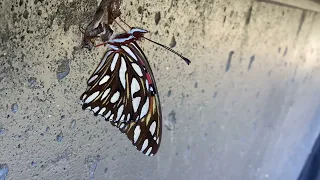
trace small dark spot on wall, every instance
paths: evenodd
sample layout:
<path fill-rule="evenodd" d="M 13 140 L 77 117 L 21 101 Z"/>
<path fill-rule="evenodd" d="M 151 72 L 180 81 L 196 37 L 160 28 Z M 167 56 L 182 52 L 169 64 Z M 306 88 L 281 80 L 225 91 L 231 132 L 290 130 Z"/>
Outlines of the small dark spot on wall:
<path fill-rule="evenodd" d="M 170 89 L 167 94 L 168 97 L 170 97 L 172 92 Z"/>
<path fill-rule="evenodd" d="M 26 32 L 29 34 L 33 34 L 33 31 L 29 29 L 28 28 Z"/>
<path fill-rule="evenodd" d="M 230 51 L 229 54 L 229 55 L 226 65 L 225 72 L 228 72 L 230 68 L 233 54 L 234 54 L 234 51 Z"/>
<path fill-rule="evenodd" d="M 25 40 L 25 36 L 23 36 L 25 35 L 21 36 L 20 40 L 23 41 Z"/>
<path fill-rule="evenodd" d="M 272 72 L 272 71 L 271 69 L 268 73 L 268 76 L 270 76 Z"/>
<path fill-rule="evenodd" d="M 159 12 L 158 11 L 155 15 L 155 22 L 157 26 L 160 21 L 161 19 L 161 13 Z"/>
<path fill-rule="evenodd" d="M 19 5 L 20 6 L 22 6 L 24 2 L 22 1 L 24 0 L 20 0 Z"/>
<path fill-rule="evenodd" d="M 0 135 L 4 135 L 7 131 L 6 129 L 0 126 Z"/>
<path fill-rule="evenodd" d="M 31 166 L 36 166 L 37 165 L 33 160 L 31 163 Z"/>
<path fill-rule="evenodd" d="M 260 92 L 257 92 L 256 94 L 256 98 L 258 98 L 260 94 Z"/>
<path fill-rule="evenodd" d="M 255 55 L 254 55 L 250 57 L 250 61 L 248 67 L 248 71 L 251 69 L 253 61 L 255 60 Z"/>
<path fill-rule="evenodd" d="M 48 132 L 50 131 L 50 127 L 46 127 L 45 131 L 40 134 L 42 136 L 43 136 Z"/>
<path fill-rule="evenodd" d="M 231 18 L 233 16 L 234 12 L 235 11 L 231 11 L 230 16 Z"/>
<path fill-rule="evenodd" d="M 168 119 L 165 123 L 166 128 L 170 131 L 170 130 L 174 130 L 175 129 L 176 119 L 176 114 L 174 110 L 173 110 L 169 113 L 168 118 Z"/>
<path fill-rule="evenodd" d="M 252 13 L 252 9 L 253 9 L 252 5 L 251 5 L 247 13 L 247 15 L 245 23 L 247 26 L 249 24 L 251 19 Z"/>
<path fill-rule="evenodd" d="M 39 9 L 37 13 L 40 17 L 42 15 L 42 11 L 40 10 Z"/>
<path fill-rule="evenodd" d="M 58 142 L 62 142 L 63 138 L 63 134 L 61 130 L 60 132 L 56 137 L 56 141 Z"/>
<path fill-rule="evenodd" d="M 58 66 L 57 71 L 56 75 L 57 73 L 57 79 L 60 80 L 67 76 L 68 75 L 70 71 L 69 60 L 67 59 L 65 60 L 61 60 L 59 65 Z"/>
<path fill-rule="evenodd" d="M 213 99 L 215 99 L 217 96 L 217 91 L 215 91 L 213 95 Z"/>
<path fill-rule="evenodd" d="M 198 83 L 196 82 L 195 81 L 194 88 L 198 88 Z"/>
<path fill-rule="evenodd" d="M 26 19 L 28 19 L 29 13 L 26 9 L 23 14 L 23 17 Z"/>
<path fill-rule="evenodd" d="M 281 47 L 278 48 L 278 53 L 281 53 Z"/>
<path fill-rule="evenodd" d="M 11 105 L 11 110 L 13 113 L 17 113 L 18 111 L 18 105 L 19 104 L 15 103 Z"/>
<path fill-rule="evenodd" d="M 200 91 L 203 93 L 205 93 L 205 90 L 203 89 Z"/>
<path fill-rule="evenodd" d="M 169 46 L 172 48 L 176 46 L 176 41 L 174 36 L 173 35 L 170 43 Z"/>
<path fill-rule="evenodd" d="M 143 10 L 142 6 L 139 6 L 138 9 L 137 9 L 139 14 L 142 14 L 143 12 Z"/>
<path fill-rule="evenodd" d="M 300 20 L 299 27 L 298 25 L 297 36 L 298 36 L 302 28 L 303 24 L 305 20 L 306 15 L 306 11 L 304 10 L 301 15 Z"/>
<path fill-rule="evenodd" d="M 226 20 L 226 16 L 224 16 L 223 23 L 224 24 Z"/>
<path fill-rule="evenodd" d="M 284 53 L 283 52 L 283 57 L 286 56 L 288 49 L 286 46 Z"/>

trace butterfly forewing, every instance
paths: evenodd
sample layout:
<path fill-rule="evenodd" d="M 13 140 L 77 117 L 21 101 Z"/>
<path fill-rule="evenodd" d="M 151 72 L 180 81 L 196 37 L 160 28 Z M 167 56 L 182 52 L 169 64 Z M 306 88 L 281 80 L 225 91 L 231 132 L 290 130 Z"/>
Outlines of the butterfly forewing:
<path fill-rule="evenodd" d="M 82 94 L 81 99 L 83 104 L 82 108 L 91 110 L 96 115 L 104 116 L 106 120 L 110 120 L 111 124 L 119 128 L 121 132 L 125 133 L 132 142 L 135 147 L 147 155 L 154 155 L 158 151 L 161 140 L 162 123 L 161 110 L 156 84 L 149 64 L 146 57 L 139 46 L 134 41 L 117 47 L 113 47 L 108 50 L 98 66 L 87 82 L 87 90 Z"/>

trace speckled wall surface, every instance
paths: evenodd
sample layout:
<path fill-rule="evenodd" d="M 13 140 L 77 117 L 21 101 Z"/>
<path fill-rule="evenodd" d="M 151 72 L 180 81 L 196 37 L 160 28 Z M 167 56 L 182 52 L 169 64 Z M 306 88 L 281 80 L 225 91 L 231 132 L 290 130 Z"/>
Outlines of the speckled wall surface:
<path fill-rule="evenodd" d="M 148 157 L 137 151 L 125 136 L 101 117 L 95 117 L 87 111 L 82 111 L 79 98 L 86 87 L 86 81 L 103 56 L 105 48 L 101 47 L 90 52 L 80 48 L 81 33 L 77 27 L 88 23 L 98 4 L 95 0 L 61 0 L 57 1 L 29 0 L 12 1 L 2 0 L 0 6 L 0 93 L 1 100 L 0 107 L 0 179 L 7 175 L 7 180 L 24 179 L 174 179 L 242 179 L 246 180 L 265 179 L 296 179 L 320 129 L 319 119 L 320 113 L 320 42 L 320 14 L 259 2 L 244 0 L 231 1 L 189 0 L 185 1 L 169 0 L 154 1 L 148 0 L 124 1 L 122 17 L 131 25 L 146 28 L 151 32 L 146 36 L 167 45 L 176 42 L 175 49 L 191 59 L 193 63 L 188 66 L 176 56 L 149 42 L 140 43 L 148 57 L 157 81 L 163 112 L 163 137 L 160 151 L 154 157 Z M 122 32 L 118 27 L 115 32 Z"/>

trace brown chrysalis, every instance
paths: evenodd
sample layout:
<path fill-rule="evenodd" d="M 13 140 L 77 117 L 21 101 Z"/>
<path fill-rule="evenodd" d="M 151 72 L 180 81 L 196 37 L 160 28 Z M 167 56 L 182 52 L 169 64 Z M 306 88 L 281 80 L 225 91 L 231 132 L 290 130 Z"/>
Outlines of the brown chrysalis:
<path fill-rule="evenodd" d="M 93 48 L 95 39 L 100 36 L 102 42 L 105 42 L 109 40 L 113 33 L 113 31 L 110 26 L 116 18 L 118 18 L 121 14 L 121 8 L 122 0 L 102 0 L 93 17 L 92 21 L 91 21 L 83 32 L 84 36 L 81 44 L 83 48 L 86 48 L 90 50 Z"/>

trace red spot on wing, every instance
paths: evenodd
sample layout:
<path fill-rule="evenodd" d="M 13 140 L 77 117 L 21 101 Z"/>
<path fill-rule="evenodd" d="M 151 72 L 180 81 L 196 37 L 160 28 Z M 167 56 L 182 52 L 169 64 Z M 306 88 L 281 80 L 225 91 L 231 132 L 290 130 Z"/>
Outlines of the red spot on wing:
<path fill-rule="evenodd" d="M 152 84 L 152 80 L 150 74 L 148 73 L 146 73 L 146 77 L 149 84 L 149 85 Z"/>
<path fill-rule="evenodd" d="M 144 66 L 145 66 L 144 62 L 141 60 L 139 60 L 139 64 L 140 63 Z"/>

